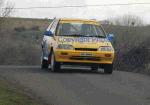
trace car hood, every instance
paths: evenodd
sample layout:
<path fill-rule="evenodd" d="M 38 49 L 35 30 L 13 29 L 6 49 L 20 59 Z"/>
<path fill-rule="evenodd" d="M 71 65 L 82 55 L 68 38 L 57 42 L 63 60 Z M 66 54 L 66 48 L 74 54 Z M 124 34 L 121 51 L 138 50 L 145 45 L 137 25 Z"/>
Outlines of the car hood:
<path fill-rule="evenodd" d="M 108 38 L 104 38 L 92 37 L 65 37 L 63 36 L 59 37 L 61 36 L 56 36 L 55 39 L 58 45 L 59 44 L 67 44 L 71 45 L 76 48 L 99 48 L 101 46 L 112 46 L 111 43 L 106 39 Z"/>

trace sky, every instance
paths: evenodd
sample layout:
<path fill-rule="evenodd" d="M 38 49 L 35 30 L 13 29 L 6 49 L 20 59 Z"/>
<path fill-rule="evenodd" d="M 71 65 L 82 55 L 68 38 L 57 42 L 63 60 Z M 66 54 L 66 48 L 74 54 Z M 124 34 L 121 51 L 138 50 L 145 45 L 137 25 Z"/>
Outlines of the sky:
<path fill-rule="evenodd" d="M 18 10 L 19 9 L 13 11 L 12 16 L 16 17 L 33 18 L 51 18 L 58 17 L 77 18 L 83 18 L 92 19 L 105 20 L 110 18 L 114 18 L 120 16 L 129 14 L 130 15 L 135 15 L 140 17 L 146 23 L 150 24 L 150 4 L 145 4 L 147 5 L 138 5 L 114 6 L 90 7 L 72 8 L 56 8 L 38 9 L 28 9 L 22 10 L 24 9 Z M 19 8 L 36 7 L 42 7 L 55 6 L 76 5 L 96 5 L 111 4 L 138 3 L 150 3 L 150 0 L 7 0 L 13 4 L 15 8 Z"/>

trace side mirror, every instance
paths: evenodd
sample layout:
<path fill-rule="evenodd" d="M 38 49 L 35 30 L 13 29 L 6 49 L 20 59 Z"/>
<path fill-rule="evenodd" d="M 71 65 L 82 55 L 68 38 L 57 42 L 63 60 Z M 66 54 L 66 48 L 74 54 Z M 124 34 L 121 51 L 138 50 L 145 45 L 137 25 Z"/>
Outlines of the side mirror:
<path fill-rule="evenodd" d="M 110 42 L 112 42 L 114 38 L 114 34 L 109 34 L 108 33 L 107 38 Z"/>
<path fill-rule="evenodd" d="M 53 33 L 50 31 L 46 31 L 44 34 L 44 35 L 49 36 L 53 36 Z"/>

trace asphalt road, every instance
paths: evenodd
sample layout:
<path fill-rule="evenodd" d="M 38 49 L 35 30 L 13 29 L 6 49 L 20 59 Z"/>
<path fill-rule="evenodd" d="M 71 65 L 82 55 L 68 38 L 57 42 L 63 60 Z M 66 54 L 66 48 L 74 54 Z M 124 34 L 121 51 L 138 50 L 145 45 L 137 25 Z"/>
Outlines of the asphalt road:
<path fill-rule="evenodd" d="M 31 66 L 0 66 L 0 75 L 3 77 L 8 79 L 13 82 L 17 85 L 22 87 L 34 96 L 36 96 L 41 100 L 48 104 L 49 105 L 150 105 L 150 77 L 144 75 L 132 73 L 115 71 L 112 75 L 106 75 L 101 72 L 102 71 L 97 72 L 93 72 L 88 70 L 88 68 L 79 68 L 79 69 L 72 67 L 63 69 L 63 72 L 58 73 L 54 73 L 49 70 L 42 70 L 38 67 L 34 66 L 30 67 Z"/>

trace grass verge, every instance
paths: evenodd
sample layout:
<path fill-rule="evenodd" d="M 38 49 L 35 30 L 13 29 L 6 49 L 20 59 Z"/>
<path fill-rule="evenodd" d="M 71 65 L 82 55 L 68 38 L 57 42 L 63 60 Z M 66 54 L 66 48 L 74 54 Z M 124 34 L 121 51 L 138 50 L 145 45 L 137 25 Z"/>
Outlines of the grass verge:
<path fill-rule="evenodd" d="M 29 96 L 25 94 L 26 93 L 20 90 L 21 89 L 16 88 L 10 84 L 10 83 L 3 79 L 0 79 L 0 105 L 42 105 L 40 104 L 35 100 L 37 99 L 32 98 Z"/>

